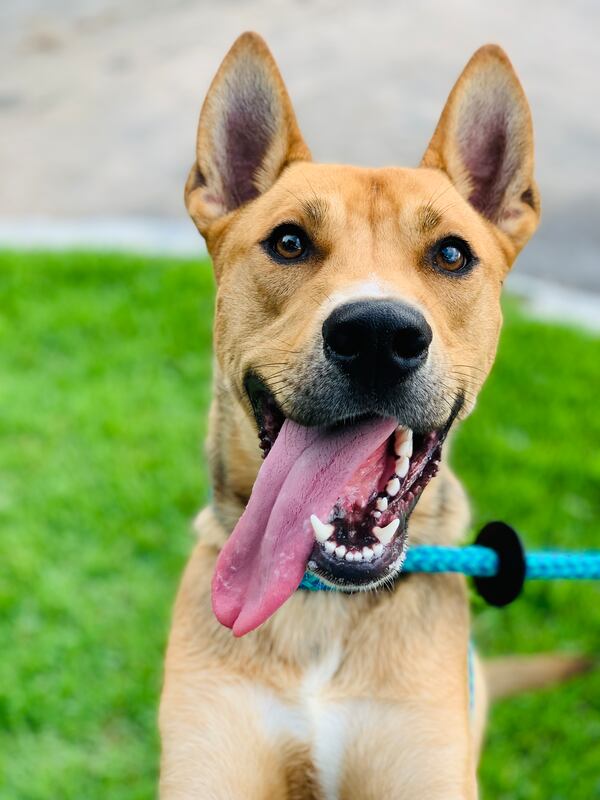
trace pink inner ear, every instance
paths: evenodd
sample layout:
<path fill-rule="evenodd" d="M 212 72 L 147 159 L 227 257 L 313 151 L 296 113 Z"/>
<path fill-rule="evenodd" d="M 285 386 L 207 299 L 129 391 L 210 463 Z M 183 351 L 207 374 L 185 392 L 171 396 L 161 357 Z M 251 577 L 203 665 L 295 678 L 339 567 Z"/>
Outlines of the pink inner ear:
<path fill-rule="evenodd" d="M 248 76 L 236 76 L 238 80 L 232 84 L 227 100 L 218 148 L 218 165 L 223 187 L 226 209 L 230 211 L 257 196 L 258 192 L 254 180 L 257 171 L 263 163 L 276 128 L 277 111 L 272 93 L 268 86 L 263 86 L 259 79 L 249 81 Z"/>
<path fill-rule="evenodd" d="M 506 191 L 518 168 L 518 142 L 513 141 L 513 127 L 511 116 L 511 99 L 503 93 L 492 92 L 483 100 L 479 97 L 472 100 L 462 109 L 458 127 L 460 156 L 471 179 L 471 193 L 468 200 L 481 214 L 496 222 L 501 215 L 502 206 Z"/>

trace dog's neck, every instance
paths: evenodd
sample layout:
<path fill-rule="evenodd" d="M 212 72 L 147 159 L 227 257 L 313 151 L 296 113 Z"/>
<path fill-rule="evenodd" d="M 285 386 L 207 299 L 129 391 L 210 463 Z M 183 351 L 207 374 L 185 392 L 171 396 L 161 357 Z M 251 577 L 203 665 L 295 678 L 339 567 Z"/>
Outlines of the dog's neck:
<path fill-rule="evenodd" d="M 222 536 L 214 543 L 221 546 L 234 528 L 245 508 L 262 461 L 262 457 L 255 424 L 249 411 L 232 394 L 217 374 L 215 381 L 215 392 L 209 420 L 208 455 L 212 485 L 212 507 L 220 524 Z M 448 442 L 447 441 L 438 474 L 427 486 L 409 520 L 409 538 L 412 543 L 452 544 L 462 538 L 469 519 L 468 505 L 463 489 L 447 463 Z"/>

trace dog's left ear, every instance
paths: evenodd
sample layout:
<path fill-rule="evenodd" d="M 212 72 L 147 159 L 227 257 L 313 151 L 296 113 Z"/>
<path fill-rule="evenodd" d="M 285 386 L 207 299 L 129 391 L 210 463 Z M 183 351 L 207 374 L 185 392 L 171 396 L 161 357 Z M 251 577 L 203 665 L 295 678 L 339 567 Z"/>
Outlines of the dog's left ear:
<path fill-rule="evenodd" d="M 529 106 L 520 83 L 508 58 L 502 49 L 494 45 L 488 45 L 479 49 L 471 58 L 451 92 L 431 141 L 422 161 L 422 166 L 441 169 L 447 173 L 457 189 L 477 211 L 493 223 L 507 235 L 514 246 L 514 256 L 523 247 L 538 226 L 540 211 L 539 196 L 533 175 L 533 132 Z"/>
<path fill-rule="evenodd" d="M 263 39 L 256 33 L 246 32 L 237 39 L 223 61 L 210 87 L 201 112 L 197 136 L 196 161 L 190 172 L 185 189 L 185 200 L 189 213 L 202 234 L 206 235 L 212 223 L 255 198 L 273 184 L 287 164 L 299 160 L 310 160 L 310 153 L 301 136 L 290 100 L 275 61 Z"/>

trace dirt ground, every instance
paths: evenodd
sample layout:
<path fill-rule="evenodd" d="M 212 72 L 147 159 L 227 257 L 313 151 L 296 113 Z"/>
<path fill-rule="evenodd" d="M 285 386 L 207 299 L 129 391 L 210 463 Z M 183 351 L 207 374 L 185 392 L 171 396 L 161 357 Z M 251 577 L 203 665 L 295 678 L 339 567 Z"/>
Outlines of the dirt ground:
<path fill-rule="evenodd" d="M 120 216 L 182 219 L 182 184 L 192 158 L 197 115 L 206 87 L 230 43 L 243 29 L 256 29 L 267 38 L 288 83 L 304 133 L 317 159 L 373 165 L 415 165 L 425 147 L 452 82 L 474 49 L 491 40 L 503 45 L 514 62 L 532 104 L 536 128 L 538 175 L 544 199 L 544 222 L 539 235 L 521 260 L 521 269 L 530 274 L 600 291 L 600 4 L 581 0 L 568 3 L 513 0 L 485 5 L 475 0 L 353 3 L 334 0 L 161 0 L 4 0 L 0 5 L 0 219 L 38 216 L 58 218 Z"/>

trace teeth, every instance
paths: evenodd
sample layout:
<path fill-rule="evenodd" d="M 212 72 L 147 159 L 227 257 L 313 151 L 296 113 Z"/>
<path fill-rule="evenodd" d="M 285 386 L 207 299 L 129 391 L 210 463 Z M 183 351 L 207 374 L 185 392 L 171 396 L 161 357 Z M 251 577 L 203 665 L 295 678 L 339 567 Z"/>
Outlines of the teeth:
<path fill-rule="evenodd" d="M 334 525 L 324 523 L 314 514 L 309 518 L 314 531 L 315 537 L 318 541 L 322 543 L 326 542 L 334 531 Z"/>
<path fill-rule="evenodd" d="M 331 554 L 335 551 L 336 547 L 336 546 L 335 542 L 330 541 L 326 541 L 325 544 L 325 549 L 327 553 Z"/>
<path fill-rule="evenodd" d="M 339 546 L 335 548 L 335 553 L 338 558 L 342 558 L 345 556 L 346 552 L 346 547 L 343 545 L 339 545 Z"/>
<path fill-rule="evenodd" d="M 387 483 L 386 487 L 386 491 L 389 496 L 393 497 L 397 495 L 400 489 L 400 482 L 398 478 L 394 477 Z"/>
<path fill-rule="evenodd" d="M 371 561 L 374 556 L 374 551 L 370 548 L 365 546 L 362 550 L 362 558 L 366 561 Z"/>
<path fill-rule="evenodd" d="M 409 458 L 406 456 L 402 456 L 397 459 L 395 467 L 396 474 L 401 478 L 405 477 L 408 472 L 410 464 Z"/>
<path fill-rule="evenodd" d="M 411 440 L 404 442 L 398 447 L 396 447 L 396 455 L 400 457 L 404 456 L 408 458 L 412 457 L 413 451 L 413 443 L 412 438 Z"/>
<path fill-rule="evenodd" d="M 388 506 L 388 499 L 385 497 L 378 497 L 376 503 L 376 507 L 379 511 L 383 511 L 387 510 Z"/>
<path fill-rule="evenodd" d="M 395 439 L 395 452 L 397 456 L 406 456 L 410 458 L 413 452 L 413 434 L 411 428 L 400 428 L 396 430 Z"/>
<path fill-rule="evenodd" d="M 345 556 L 345 560 L 349 561 L 350 562 L 354 561 L 354 554 L 352 551 L 348 551 Z"/>
<path fill-rule="evenodd" d="M 384 546 L 380 543 L 378 543 L 374 545 L 372 549 L 375 556 L 378 557 L 382 555 L 384 550 Z"/>
<path fill-rule="evenodd" d="M 398 528 L 400 523 L 400 519 L 394 519 L 386 526 L 383 529 L 378 526 L 374 526 L 372 530 L 373 535 L 384 545 L 388 545 L 391 541 Z"/>
<path fill-rule="evenodd" d="M 377 511 L 379 510 L 373 512 L 373 516 L 375 519 L 379 519 L 381 516 L 381 511 Z"/>

